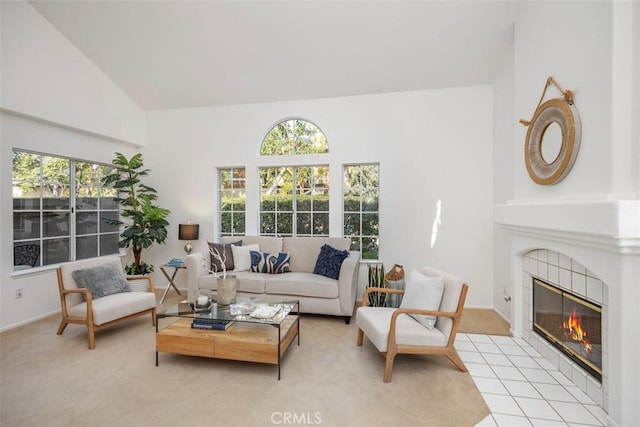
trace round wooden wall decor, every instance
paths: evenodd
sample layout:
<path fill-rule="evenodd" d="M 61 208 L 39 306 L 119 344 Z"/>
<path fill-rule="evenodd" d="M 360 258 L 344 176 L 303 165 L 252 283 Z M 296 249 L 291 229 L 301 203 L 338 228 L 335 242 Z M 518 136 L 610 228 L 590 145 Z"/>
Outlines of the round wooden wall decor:
<path fill-rule="evenodd" d="M 523 124 L 529 127 L 526 137 L 525 148 L 525 161 L 528 173 L 532 180 L 541 185 L 547 185 L 554 184 L 562 180 L 570 171 L 576 159 L 580 147 L 581 131 L 581 123 L 577 109 L 573 103 L 571 91 L 565 91 L 559 88 L 551 76 L 549 77 L 538 106 L 531 121 L 519 120 Z M 564 97 L 551 99 L 545 102 L 541 103 L 547 88 L 552 82 L 563 93 Z M 553 133 L 558 127 L 561 135 L 561 141 L 553 140 Z M 551 148 L 543 150 L 543 141 Z"/>

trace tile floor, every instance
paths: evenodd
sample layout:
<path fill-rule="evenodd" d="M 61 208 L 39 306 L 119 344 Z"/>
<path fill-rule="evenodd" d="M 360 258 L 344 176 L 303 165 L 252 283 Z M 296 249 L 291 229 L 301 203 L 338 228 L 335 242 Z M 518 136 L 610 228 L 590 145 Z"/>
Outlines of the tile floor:
<path fill-rule="evenodd" d="M 606 413 L 585 394 L 524 340 L 510 337 L 489 335 L 459 333 L 456 337 L 456 348 L 492 413 L 475 427 L 488 427 L 543 426 L 547 427 L 564 426 L 606 426 Z"/>

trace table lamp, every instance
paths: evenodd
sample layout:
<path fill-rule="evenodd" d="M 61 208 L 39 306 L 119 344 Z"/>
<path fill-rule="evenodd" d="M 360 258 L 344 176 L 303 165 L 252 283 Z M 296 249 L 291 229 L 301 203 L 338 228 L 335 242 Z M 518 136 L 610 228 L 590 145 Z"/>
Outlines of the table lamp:
<path fill-rule="evenodd" d="M 189 255 L 192 250 L 191 240 L 197 240 L 199 237 L 199 224 L 194 224 L 189 223 L 185 224 L 179 224 L 179 240 L 185 240 L 187 241 L 184 247 L 185 252 Z"/>

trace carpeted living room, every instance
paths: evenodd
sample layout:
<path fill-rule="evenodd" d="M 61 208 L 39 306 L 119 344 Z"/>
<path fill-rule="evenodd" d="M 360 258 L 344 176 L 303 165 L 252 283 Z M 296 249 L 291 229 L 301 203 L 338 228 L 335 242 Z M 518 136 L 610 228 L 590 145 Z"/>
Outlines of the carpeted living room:
<path fill-rule="evenodd" d="M 288 425 L 481 426 L 546 425 L 635 426 L 640 418 L 640 377 L 635 313 L 640 302 L 640 123 L 640 3 L 634 1 L 394 0 L 227 1 L 5 0 L 0 1 L 0 169 L 2 173 L 0 225 L 0 424 L 4 426 Z M 154 297 L 161 331 L 174 323 L 165 313 L 180 302 L 197 303 L 202 268 L 204 285 L 220 282 L 227 272 L 195 260 L 216 243 L 261 238 L 344 239 L 354 274 L 346 309 L 341 279 L 320 274 L 308 281 L 291 278 L 318 274 L 300 266 L 301 258 L 316 256 L 307 244 L 296 254 L 259 248 L 244 273 L 273 274 L 274 294 L 300 300 L 299 335 L 289 343 L 278 365 L 210 358 L 160 351 L 151 316 Z M 429 267 L 459 277 L 467 286 L 454 353 L 396 355 L 391 378 L 380 344 L 357 311 L 376 265 L 386 270 L 401 264 L 407 274 Z M 82 261 L 99 262 L 116 257 L 130 276 L 149 264 L 156 291 L 147 295 L 143 315 L 96 331 L 94 343 L 85 325 L 69 323 L 56 271 Z M 145 208 L 161 225 L 139 253 L 128 237 L 127 208 L 137 209 L 137 202 L 120 203 L 105 180 L 120 157 L 140 162 Z M 243 282 L 242 295 L 267 293 L 267 283 Z M 424 325 L 420 314 L 400 318 Z M 359 346 L 359 327 L 367 333 Z"/>

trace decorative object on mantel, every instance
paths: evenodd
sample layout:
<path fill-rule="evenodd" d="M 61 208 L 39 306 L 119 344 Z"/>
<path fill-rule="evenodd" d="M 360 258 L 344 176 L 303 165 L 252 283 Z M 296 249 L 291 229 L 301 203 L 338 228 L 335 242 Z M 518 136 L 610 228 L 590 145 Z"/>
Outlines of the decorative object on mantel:
<path fill-rule="evenodd" d="M 556 184 L 566 177 L 575 162 L 579 150 L 581 137 L 581 123 L 578 111 L 574 104 L 572 91 L 562 89 L 551 75 L 547 80 L 533 117 L 530 121 L 520 119 L 520 123 L 528 127 L 525 144 L 525 161 L 528 173 L 532 180 L 538 184 L 543 185 Z M 554 98 L 543 102 L 547 89 L 552 83 L 562 94 L 563 98 Z M 561 134 L 561 141 L 554 140 L 553 133 L 559 130 Z M 543 149 L 543 139 L 545 143 L 545 149 Z"/>

